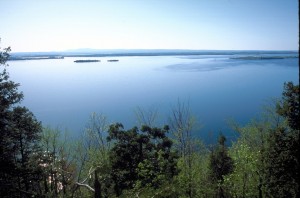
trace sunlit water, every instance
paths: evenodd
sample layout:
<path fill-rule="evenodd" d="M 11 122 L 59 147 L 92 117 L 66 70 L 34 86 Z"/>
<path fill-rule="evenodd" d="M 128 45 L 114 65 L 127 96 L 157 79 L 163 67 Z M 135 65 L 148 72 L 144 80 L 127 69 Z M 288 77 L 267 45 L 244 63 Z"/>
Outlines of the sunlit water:
<path fill-rule="evenodd" d="M 228 55 L 216 56 L 166 56 L 112 57 L 91 58 L 101 60 L 101 62 L 89 63 L 74 63 L 74 60 L 87 58 L 70 58 L 51 60 L 10 61 L 8 70 L 12 79 L 21 84 L 20 89 L 26 95 L 22 104 L 28 107 L 45 126 L 49 125 L 53 127 L 67 128 L 75 136 L 81 133 L 85 127 L 92 112 L 102 113 L 106 115 L 111 122 L 122 122 L 126 128 L 130 128 L 137 124 L 134 112 L 137 107 L 158 109 L 159 113 L 158 124 L 166 124 L 172 108 L 179 101 L 189 103 L 192 112 L 203 127 L 193 133 L 208 142 L 221 131 L 230 138 L 234 135 L 226 124 L 228 119 L 234 119 L 241 124 L 245 124 L 260 113 L 264 104 L 273 97 L 281 97 L 284 82 L 291 81 L 298 83 L 298 58 L 266 60 L 230 60 Z M 107 62 L 108 59 L 118 59 L 120 62 Z"/>

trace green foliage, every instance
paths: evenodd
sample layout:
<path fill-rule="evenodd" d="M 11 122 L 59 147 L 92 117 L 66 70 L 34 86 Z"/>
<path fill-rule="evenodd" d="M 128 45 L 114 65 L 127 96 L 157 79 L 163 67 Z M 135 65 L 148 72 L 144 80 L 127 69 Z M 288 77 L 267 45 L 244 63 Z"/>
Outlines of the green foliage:
<path fill-rule="evenodd" d="M 267 170 L 265 175 L 266 179 L 266 188 L 268 196 L 277 197 L 281 197 L 285 196 L 290 197 L 299 197 L 299 136 L 299 85 L 294 85 L 290 82 L 284 84 L 283 98 L 277 106 L 277 110 L 278 114 L 282 115 L 288 122 L 288 127 L 279 127 L 275 128 L 269 136 L 268 141 L 268 148 L 265 155 L 266 159 L 266 168 Z"/>
<path fill-rule="evenodd" d="M 0 65 L 5 65 L 10 55 L 9 54 L 11 50 L 10 47 L 6 48 L 4 48 L 2 52 L 1 47 L 0 45 L 0 51 L 1 49 L 0 54 Z M 1 42 L 1 37 L 0 39 L 0 44 Z"/>
<path fill-rule="evenodd" d="M 76 164 L 73 151 L 74 145 L 68 136 L 66 131 L 62 138 L 63 132 L 57 128 L 58 129 L 54 129 L 47 127 L 43 129 L 42 137 L 40 142 L 42 151 L 42 155 L 39 159 L 39 163 L 42 174 L 40 175 L 42 180 L 40 186 L 42 191 L 44 195 L 52 197 L 59 197 L 70 196 L 73 188 L 76 172 Z"/>
<path fill-rule="evenodd" d="M 197 189 L 202 189 L 196 184 L 200 182 L 196 179 L 197 172 L 194 171 L 199 169 L 196 167 L 200 164 L 196 160 L 198 156 L 197 149 L 202 149 L 201 141 L 197 141 L 197 139 L 193 138 L 192 133 L 196 131 L 196 127 L 197 123 L 195 118 L 192 114 L 188 103 L 183 103 L 178 100 L 177 105 L 172 108 L 171 115 L 169 118 L 169 122 L 174 140 L 174 145 L 180 155 L 180 159 L 178 165 L 180 172 L 177 178 L 178 179 L 177 183 L 181 189 L 180 196 L 191 197 L 195 197 Z"/>
<path fill-rule="evenodd" d="M 34 159 L 36 158 L 39 152 L 39 146 L 38 142 L 40 138 L 41 126 L 40 122 L 38 122 L 32 113 L 25 107 L 16 106 L 23 98 L 23 94 L 18 91 L 19 84 L 15 83 L 9 79 L 9 75 L 6 70 L 6 62 L 9 56 L 10 48 L 7 48 L 0 52 L 0 67 L 4 67 L 0 74 L 0 152 L 0 187 L 1 185 L 0 194 L 1 197 L 20 197 L 36 195 L 39 189 L 39 172 L 38 165 Z"/>
<path fill-rule="evenodd" d="M 150 198 L 173 198 L 180 197 L 179 192 L 178 194 L 179 190 L 177 187 L 173 182 L 163 184 L 160 188 L 155 188 L 147 186 L 146 186 L 142 188 L 136 188 L 129 190 L 124 190 L 120 196 L 120 197 L 125 198 L 131 197 Z"/>
<path fill-rule="evenodd" d="M 284 123 L 278 123 L 276 118 L 275 125 L 273 119 L 265 119 L 265 116 L 264 119 L 259 121 L 253 121 L 244 127 L 238 128 L 238 131 L 240 136 L 238 140 L 234 143 L 230 149 L 230 155 L 234 160 L 234 164 L 235 168 L 233 173 L 227 177 L 226 183 L 230 188 L 232 193 L 236 195 L 246 196 L 255 195 L 262 197 L 265 193 L 265 184 L 266 182 L 264 176 L 266 169 L 265 165 L 266 159 L 265 155 L 267 148 L 267 140 L 271 130 L 275 127 L 280 125 L 281 127 Z M 271 113 L 272 118 L 274 113 Z"/>
<path fill-rule="evenodd" d="M 296 197 L 299 192 L 299 144 L 299 138 L 295 138 L 289 134 L 283 129 L 279 128 L 270 135 L 269 142 L 269 147 L 266 153 L 266 181 L 267 194 L 272 197 L 285 197 L 283 196 L 292 197 Z"/>
<path fill-rule="evenodd" d="M 229 153 L 234 162 L 234 171 L 230 174 L 224 176 L 224 183 L 228 190 L 229 188 L 230 194 L 231 194 L 237 197 L 257 197 L 259 193 L 258 191 L 259 177 L 258 172 L 260 164 L 260 149 L 253 147 L 241 139 L 235 143 L 231 146 Z"/>
<path fill-rule="evenodd" d="M 169 129 L 167 125 L 163 129 L 159 128 L 151 128 L 147 126 L 143 126 L 140 131 L 135 127 L 126 131 L 121 124 L 118 123 L 110 126 L 108 139 L 115 142 L 110 152 L 110 158 L 112 166 L 112 176 L 115 186 L 115 191 L 118 197 L 123 190 L 129 190 L 135 188 L 133 187 L 139 188 L 144 186 L 157 189 L 163 185 L 163 184 L 172 180 L 173 176 L 177 174 L 176 164 L 177 158 L 176 153 L 171 150 L 172 142 L 166 135 Z"/>
<path fill-rule="evenodd" d="M 210 160 L 211 176 L 212 181 L 221 181 L 223 180 L 223 176 L 228 174 L 232 172 L 233 168 L 233 162 L 231 158 L 228 154 L 228 153 L 227 149 L 225 145 L 226 137 L 221 134 L 219 137 L 219 143 L 216 148 L 213 149 L 210 156 Z"/>
<path fill-rule="evenodd" d="M 208 181 L 210 181 L 209 174 L 209 151 L 203 143 L 199 141 L 200 142 L 194 143 L 195 150 L 190 156 L 186 156 L 190 159 L 190 163 L 186 163 L 186 160 L 182 157 L 179 158 L 177 166 L 180 171 L 176 177 L 175 182 L 177 191 L 180 197 L 206 197 L 210 194 L 210 186 Z"/>
<path fill-rule="evenodd" d="M 299 102 L 299 85 L 295 85 L 291 82 L 289 82 L 284 84 L 284 90 L 282 94 L 282 98 L 281 102 L 277 104 L 277 113 L 287 119 L 290 127 L 294 130 L 300 130 L 300 126 L 299 122 L 300 118 L 299 111 L 300 111 Z"/>
<path fill-rule="evenodd" d="M 105 140 L 108 134 L 108 127 L 109 129 L 107 118 L 102 114 L 92 113 L 86 128 L 80 139 L 77 143 L 75 147 L 77 167 L 78 170 L 76 186 L 73 194 L 79 197 L 90 197 L 96 194 L 90 189 L 98 190 L 101 189 L 101 196 L 106 197 L 111 197 L 114 195 L 111 177 L 111 165 L 109 157 L 110 143 Z M 89 186 L 90 188 L 85 187 Z"/>
<path fill-rule="evenodd" d="M 226 189 L 225 189 L 223 184 L 224 180 L 224 176 L 229 174 L 233 172 L 233 166 L 234 166 L 232 158 L 228 155 L 228 153 L 227 149 L 225 145 L 226 137 L 221 134 L 220 134 L 217 147 L 213 149 L 210 155 L 209 168 L 210 166 L 210 179 L 214 187 L 215 191 L 215 195 L 218 197 L 226 197 L 227 195 Z"/>
<path fill-rule="evenodd" d="M 298 156 L 299 150 L 299 130 L 295 130 L 297 127 L 295 118 L 298 113 L 292 111 L 300 111 L 297 108 L 297 101 L 299 99 L 297 87 L 290 83 L 285 85 L 285 89 L 282 100 L 278 102 L 276 108 L 268 107 L 267 112 L 261 121 L 255 121 L 242 128 L 236 128 L 240 135 L 239 139 L 232 145 L 229 152 L 234 161 L 234 172 L 224 177 L 224 183 L 229 188 L 232 195 L 239 197 L 296 197 L 299 192 L 298 189 L 299 173 L 298 169 L 299 165 L 299 160 Z"/>

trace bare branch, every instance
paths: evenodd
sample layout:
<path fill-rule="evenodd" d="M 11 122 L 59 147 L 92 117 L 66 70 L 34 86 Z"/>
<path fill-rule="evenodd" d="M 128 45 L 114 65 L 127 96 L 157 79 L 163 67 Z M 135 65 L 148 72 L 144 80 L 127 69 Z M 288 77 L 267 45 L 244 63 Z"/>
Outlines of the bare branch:
<path fill-rule="evenodd" d="M 94 192 L 96 191 L 92 188 L 92 187 L 87 184 L 83 184 L 83 183 L 76 182 L 75 184 L 79 186 L 81 186 L 85 187 Z"/>
<path fill-rule="evenodd" d="M 135 111 L 135 115 L 139 125 L 142 126 L 142 125 L 146 125 L 152 127 L 156 124 L 155 123 L 158 117 L 158 109 L 155 107 L 150 107 L 149 109 L 145 109 L 140 107 L 137 107 Z"/>
<path fill-rule="evenodd" d="M 100 167 L 98 165 L 97 167 L 93 169 L 92 167 L 91 167 L 87 176 L 82 182 L 77 182 L 75 183 L 76 185 L 85 187 L 94 192 L 96 191 L 92 188 L 92 187 L 87 184 L 84 183 L 87 181 L 87 180 L 91 175 L 92 174 Z"/>

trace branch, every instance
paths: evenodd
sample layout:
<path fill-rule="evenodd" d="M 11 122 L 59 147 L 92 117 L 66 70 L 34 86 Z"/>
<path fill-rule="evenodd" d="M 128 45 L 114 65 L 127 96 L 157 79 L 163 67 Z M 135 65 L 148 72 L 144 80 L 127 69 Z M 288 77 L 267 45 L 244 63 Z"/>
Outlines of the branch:
<path fill-rule="evenodd" d="M 99 166 L 95 167 L 97 168 L 92 169 L 92 167 L 90 168 L 88 176 L 80 183 L 81 182 L 77 182 L 75 183 L 76 185 L 85 187 L 94 192 L 96 191 L 92 188 L 92 187 L 87 184 L 83 183 L 89 178 L 91 174 L 95 172 Z"/>
<path fill-rule="evenodd" d="M 17 187 L 16 188 L 17 190 L 23 193 L 24 193 L 29 196 L 37 196 L 37 194 L 35 193 L 26 191 L 21 189 Z"/>
<path fill-rule="evenodd" d="M 95 192 L 95 190 L 87 184 L 83 184 L 83 183 L 76 182 L 75 184 L 79 186 L 81 186 L 85 187 L 94 192 Z"/>
<path fill-rule="evenodd" d="M 92 169 L 92 166 L 89 170 L 89 172 L 87 176 L 81 183 L 84 183 L 91 175 L 92 174 L 96 171 L 96 169 L 100 167 L 98 165 L 96 168 Z"/>

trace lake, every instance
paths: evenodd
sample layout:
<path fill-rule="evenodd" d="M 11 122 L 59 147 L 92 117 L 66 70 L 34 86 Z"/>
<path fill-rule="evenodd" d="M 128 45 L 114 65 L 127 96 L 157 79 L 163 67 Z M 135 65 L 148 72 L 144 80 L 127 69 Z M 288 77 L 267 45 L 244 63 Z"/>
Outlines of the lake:
<path fill-rule="evenodd" d="M 134 112 L 138 106 L 145 109 L 156 108 L 159 112 L 159 124 L 166 124 L 172 108 L 177 105 L 178 100 L 189 104 L 192 112 L 202 127 L 194 132 L 196 136 L 202 138 L 206 141 L 210 141 L 221 131 L 231 139 L 233 135 L 227 125 L 227 120 L 232 118 L 242 125 L 260 114 L 263 106 L 272 98 L 281 96 L 284 82 L 292 81 L 298 85 L 299 79 L 298 58 L 255 60 L 229 59 L 235 55 L 223 55 L 161 56 L 137 56 L 105 57 L 92 57 L 102 62 L 74 63 L 74 60 L 92 58 L 76 57 L 67 57 L 63 59 L 32 60 L 22 61 L 9 61 L 8 70 L 12 80 L 21 84 L 19 89 L 23 92 L 25 97 L 22 104 L 29 108 L 42 123 L 46 126 L 58 127 L 69 130 L 75 136 L 79 135 L 84 129 L 92 112 L 101 113 L 107 116 L 110 122 L 122 122 L 126 128 L 130 128 L 137 124 Z M 109 59 L 118 59 L 118 62 L 108 62 Z"/>

